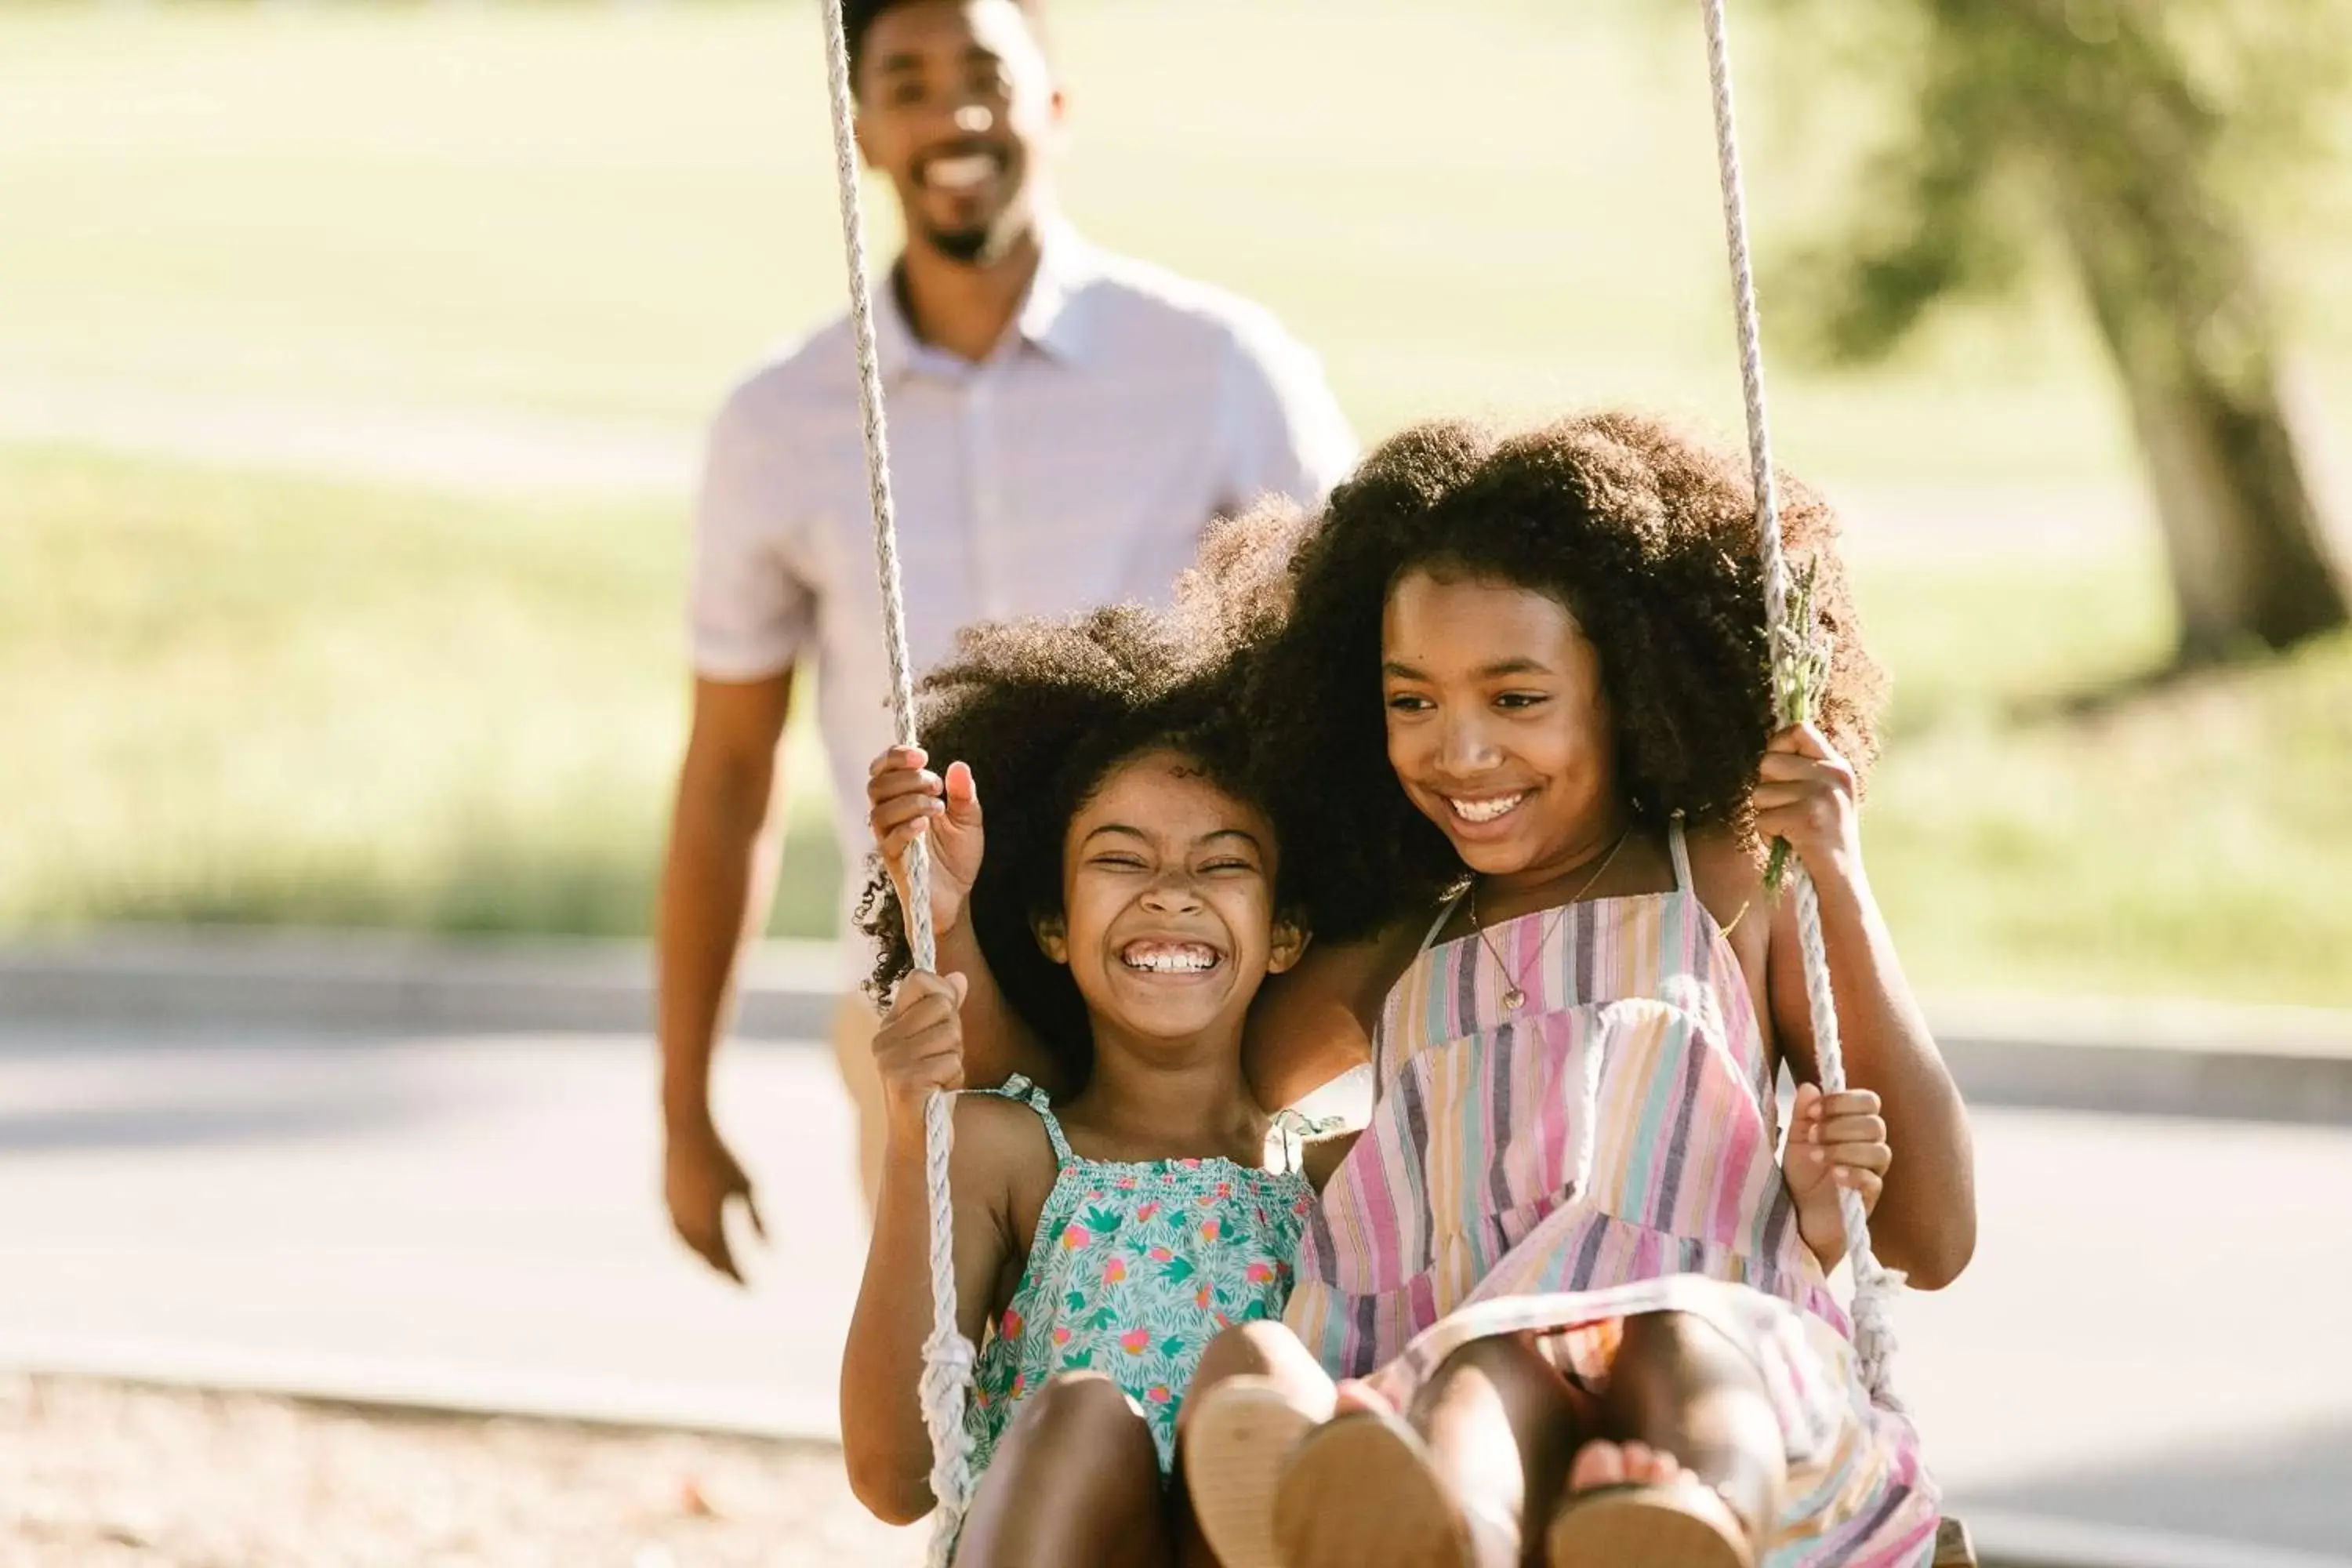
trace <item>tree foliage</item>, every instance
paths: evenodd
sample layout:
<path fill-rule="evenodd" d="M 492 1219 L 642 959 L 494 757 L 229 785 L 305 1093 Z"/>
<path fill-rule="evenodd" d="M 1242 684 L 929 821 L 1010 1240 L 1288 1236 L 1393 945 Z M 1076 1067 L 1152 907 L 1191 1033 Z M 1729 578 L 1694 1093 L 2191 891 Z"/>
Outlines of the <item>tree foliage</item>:
<path fill-rule="evenodd" d="M 2021 280 L 2034 243 L 2063 217 L 2069 192 L 2088 185 L 2160 214 L 2185 238 L 2206 233 L 2223 242 L 2185 246 L 2205 268 L 2244 269 L 2243 227 L 2324 163 L 2340 90 L 2352 77 L 2352 5 L 2344 0 L 1773 0 L 1805 50 L 1876 85 L 1885 128 L 1863 156 L 1854 197 L 1839 232 L 1811 243 L 1783 273 L 1783 295 L 1817 344 L 1837 362 L 1867 363 L 1892 352 L 1944 301 L 2005 294 Z M 2233 296 L 2254 279 L 2181 277 L 2182 293 Z"/>

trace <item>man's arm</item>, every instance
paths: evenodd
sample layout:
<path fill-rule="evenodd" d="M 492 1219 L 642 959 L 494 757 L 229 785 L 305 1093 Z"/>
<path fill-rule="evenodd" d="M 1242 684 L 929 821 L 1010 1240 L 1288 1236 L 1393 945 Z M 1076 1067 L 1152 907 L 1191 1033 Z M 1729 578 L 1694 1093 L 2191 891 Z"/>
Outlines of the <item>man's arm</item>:
<path fill-rule="evenodd" d="M 680 1237 L 716 1269 L 740 1282 L 723 1228 L 726 1201 L 740 1194 L 758 1227 L 750 1183 L 717 1132 L 709 1101 L 710 1071 L 740 950 L 763 920 L 773 878 L 769 824 L 782 821 L 782 799 L 775 777 L 777 747 L 788 715 L 793 672 L 789 668 L 763 679 L 739 683 L 697 679 L 689 738 L 680 775 L 657 908 L 658 1034 L 662 1062 L 666 1198 Z"/>

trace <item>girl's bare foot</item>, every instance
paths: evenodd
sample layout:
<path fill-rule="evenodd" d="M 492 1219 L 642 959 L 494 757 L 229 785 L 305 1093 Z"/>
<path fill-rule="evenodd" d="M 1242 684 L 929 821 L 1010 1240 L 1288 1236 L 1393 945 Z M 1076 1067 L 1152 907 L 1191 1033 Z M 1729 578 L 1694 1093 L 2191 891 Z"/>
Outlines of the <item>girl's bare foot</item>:
<path fill-rule="evenodd" d="M 1685 1472 L 1675 1455 L 1657 1451 L 1638 1441 L 1621 1443 L 1597 1438 L 1585 1444 L 1571 1465 L 1568 1485 L 1570 1495 L 1603 1487 L 1670 1482 Z"/>
<path fill-rule="evenodd" d="M 1726 1500 L 1673 1456 L 1640 1442 L 1595 1439 L 1580 1448 L 1570 1470 L 1567 1492 L 1548 1532 L 1549 1568 L 1607 1568 L 1622 1563 L 1640 1563 L 1646 1568 L 1753 1568 L 1759 1557 L 1749 1531 Z"/>

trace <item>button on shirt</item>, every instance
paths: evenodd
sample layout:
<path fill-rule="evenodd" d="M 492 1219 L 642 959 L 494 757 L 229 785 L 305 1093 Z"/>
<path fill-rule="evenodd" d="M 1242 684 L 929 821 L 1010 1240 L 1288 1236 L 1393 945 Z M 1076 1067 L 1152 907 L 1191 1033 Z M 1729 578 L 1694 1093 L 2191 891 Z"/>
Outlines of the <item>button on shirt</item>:
<path fill-rule="evenodd" d="M 1164 602 L 1207 523 L 1276 493 L 1316 504 L 1354 460 L 1354 441 L 1312 355 L 1256 305 L 1093 247 L 1065 229 L 1050 235 L 1014 329 L 978 364 L 919 342 L 887 287 L 875 300 L 908 637 L 918 673 L 949 655 L 960 626 L 1024 615 L 1058 616 L 1123 600 Z M 693 661 L 699 675 L 722 681 L 755 680 L 815 658 L 819 709 L 846 864 L 862 860 L 866 767 L 892 741 L 887 671 L 850 329 L 845 317 L 754 372 L 728 398 L 710 433 L 698 520 L 691 609 Z"/>

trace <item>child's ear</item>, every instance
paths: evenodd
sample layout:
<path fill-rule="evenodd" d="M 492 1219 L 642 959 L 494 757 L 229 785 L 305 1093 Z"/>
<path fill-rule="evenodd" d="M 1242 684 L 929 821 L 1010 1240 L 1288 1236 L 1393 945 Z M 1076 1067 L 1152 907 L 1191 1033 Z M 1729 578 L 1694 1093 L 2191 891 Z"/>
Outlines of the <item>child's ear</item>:
<path fill-rule="evenodd" d="M 1034 915 L 1031 924 L 1034 937 L 1042 952 L 1055 963 L 1067 965 L 1068 952 L 1066 921 L 1062 915 Z"/>
<path fill-rule="evenodd" d="M 1285 973 L 1300 961 L 1311 942 L 1311 935 L 1296 918 L 1277 917 L 1271 927 L 1271 937 L 1267 969 L 1269 973 Z"/>

